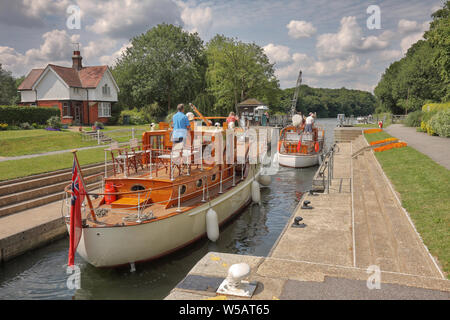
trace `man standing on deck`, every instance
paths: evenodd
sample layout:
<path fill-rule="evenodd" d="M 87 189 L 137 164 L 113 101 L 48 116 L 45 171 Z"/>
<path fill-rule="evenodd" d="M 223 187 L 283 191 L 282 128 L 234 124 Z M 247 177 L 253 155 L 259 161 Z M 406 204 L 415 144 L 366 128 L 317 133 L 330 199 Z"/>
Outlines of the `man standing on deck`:
<path fill-rule="evenodd" d="M 177 111 L 178 111 L 173 117 L 173 128 L 172 141 L 175 143 L 180 143 L 185 142 L 187 134 L 187 131 L 190 124 L 188 118 L 184 113 L 184 105 L 180 103 L 177 107 Z"/>
<path fill-rule="evenodd" d="M 312 112 L 310 112 L 308 118 L 307 116 L 306 121 L 305 132 L 310 132 L 314 131 L 312 129 L 314 122 L 314 116 Z"/>

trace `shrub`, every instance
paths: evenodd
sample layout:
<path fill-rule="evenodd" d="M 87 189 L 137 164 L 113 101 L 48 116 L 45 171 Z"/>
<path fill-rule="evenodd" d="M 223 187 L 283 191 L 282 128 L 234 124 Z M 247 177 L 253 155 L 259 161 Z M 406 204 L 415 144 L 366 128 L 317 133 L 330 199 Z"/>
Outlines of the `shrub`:
<path fill-rule="evenodd" d="M 7 130 L 8 128 L 8 124 L 4 123 L 0 123 L 0 130 Z"/>
<path fill-rule="evenodd" d="M 28 130 L 32 128 L 32 126 L 27 122 L 20 124 L 21 129 L 26 130 Z"/>
<path fill-rule="evenodd" d="M 128 116 L 129 118 L 129 122 L 127 122 L 131 125 L 138 125 L 145 124 L 145 122 L 144 118 L 140 112 L 135 108 L 131 110 L 123 110 L 120 115 L 119 118 L 118 123 L 122 125 L 125 124 L 124 121 L 124 116 Z"/>
<path fill-rule="evenodd" d="M 38 129 L 39 127 L 40 126 L 36 123 L 32 123 L 32 127 L 35 129 Z"/>
<path fill-rule="evenodd" d="M 417 127 L 421 126 L 421 122 L 423 113 L 421 110 L 419 110 L 409 113 L 406 119 L 406 125 L 410 127 Z"/>
<path fill-rule="evenodd" d="M 0 106 L 0 118 L 4 122 L 10 125 L 18 125 L 25 122 L 41 124 L 45 124 L 48 119 L 53 116 L 60 116 L 60 110 L 57 108 L 40 107 L 20 106 Z"/>
<path fill-rule="evenodd" d="M 104 129 L 104 124 L 102 122 L 96 121 L 94 124 L 94 126 L 98 129 Z"/>
<path fill-rule="evenodd" d="M 423 105 L 422 110 L 424 112 L 436 112 L 441 110 L 445 110 L 450 108 L 450 102 L 446 102 L 448 103 L 425 103 L 427 104 Z"/>
<path fill-rule="evenodd" d="M 61 129 L 62 125 L 59 116 L 52 116 L 52 117 L 48 119 L 47 123 L 50 128 L 57 129 Z"/>
<path fill-rule="evenodd" d="M 445 109 L 438 112 L 430 119 L 428 123 L 429 123 L 430 131 L 437 134 L 442 137 L 450 137 L 450 108 L 446 109 Z"/>

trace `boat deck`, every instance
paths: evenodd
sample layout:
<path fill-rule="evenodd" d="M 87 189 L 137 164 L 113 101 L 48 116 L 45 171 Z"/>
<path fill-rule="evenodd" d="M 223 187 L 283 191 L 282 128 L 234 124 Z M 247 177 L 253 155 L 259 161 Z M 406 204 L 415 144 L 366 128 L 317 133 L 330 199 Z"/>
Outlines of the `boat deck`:
<path fill-rule="evenodd" d="M 95 222 L 90 213 L 87 205 L 85 209 L 86 223 L 89 227 L 116 227 L 128 225 L 134 225 L 152 222 L 167 218 L 190 210 L 203 204 L 208 201 L 212 200 L 220 195 L 221 188 L 223 194 L 233 187 L 232 176 L 222 180 L 222 189 L 220 186 L 220 179 L 216 179 L 215 183 L 208 186 L 198 188 L 194 193 L 195 195 L 189 199 L 185 200 L 180 199 L 180 203 L 178 206 L 178 195 L 167 199 L 161 203 L 155 203 L 146 200 L 151 198 L 150 194 L 145 197 L 146 191 L 142 192 L 142 198 L 138 198 L 135 194 L 129 197 L 122 197 L 110 204 L 105 204 L 101 190 L 90 192 L 93 207 L 95 211 L 96 217 Z M 213 170 L 220 175 L 218 167 L 204 166 L 202 171 L 200 168 L 193 168 L 189 175 L 185 174 L 174 177 L 174 181 L 170 180 L 170 175 L 166 173 L 164 168 L 158 169 L 158 178 L 154 171 L 151 179 L 149 171 L 141 170 L 127 177 L 122 173 L 111 176 L 107 178 L 120 181 L 141 179 L 146 181 L 170 183 L 167 188 L 173 189 L 173 185 L 181 185 L 184 183 L 191 182 L 206 176 L 211 175 Z M 236 175 L 235 180 L 235 185 L 237 185 L 242 181 L 241 176 Z M 175 205 L 167 208 L 167 203 L 171 200 L 175 200 Z M 138 202 L 140 214 L 138 215 Z M 152 190 L 147 193 L 151 194 Z"/>

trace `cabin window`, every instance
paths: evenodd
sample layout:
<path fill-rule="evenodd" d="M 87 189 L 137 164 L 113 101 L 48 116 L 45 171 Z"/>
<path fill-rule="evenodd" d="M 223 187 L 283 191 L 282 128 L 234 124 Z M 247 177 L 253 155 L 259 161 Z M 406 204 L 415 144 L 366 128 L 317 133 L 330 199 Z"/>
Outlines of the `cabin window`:
<path fill-rule="evenodd" d="M 103 97 L 104 96 L 110 96 L 110 88 L 106 83 L 102 88 Z"/>
<path fill-rule="evenodd" d="M 184 194 L 186 191 L 187 190 L 187 186 L 186 185 L 182 185 L 180 189 L 180 194 Z"/>
<path fill-rule="evenodd" d="M 98 105 L 98 117 L 111 117 L 111 103 L 107 102 L 100 102 Z"/>
<path fill-rule="evenodd" d="M 145 187 L 143 185 L 137 184 L 138 185 L 134 185 L 131 187 L 131 191 L 135 192 L 136 191 L 145 190 Z"/>
<path fill-rule="evenodd" d="M 202 187 L 203 183 L 203 179 L 198 179 L 200 180 L 197 180 L 196 184 L 197 188 L 198 188 Z"/>
<path fill-rule="evenodd" d="M 63 103 L 63 117 L 69 117 L 71 116 L 70 109 L 70 104 L 68 102 L 64 102 L 66 103 Z"/>
<path fill-rule="evenodd" d="M 211 177 L 211 181 L 215 181 L 216 179 L 216 174 L 213 174 Z"/>

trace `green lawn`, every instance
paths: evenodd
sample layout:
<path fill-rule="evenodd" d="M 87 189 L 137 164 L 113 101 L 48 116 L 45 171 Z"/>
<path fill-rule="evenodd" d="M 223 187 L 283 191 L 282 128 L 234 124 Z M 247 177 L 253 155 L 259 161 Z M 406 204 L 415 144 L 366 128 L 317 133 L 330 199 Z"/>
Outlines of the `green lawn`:
<path fill-rule="evenodd" d="M 387 138 L 393 137 L 392 136 L 383 131 L 374 133 L 366 134 L 365 135 L 365 136 L 368 142 L 383 140 Z"/>
<path fill-rule="evenodd" d="M 450 280 L 450 171 L 435 162 L 427 156 L 410 147 L 404 147 L 374 153 L 386 174 L 392 182 L 396 190 L 400 194 L 403 207 L 408 211 L 417 229 L 433 256 L 437 257 Z M 364 134 L 368 141 L 380 140 L 391 136 L 382 132 L 371 134 Z"/>
<path fill-rule="evenodd" d="M 0 162 L 0 181 L 4 180 L 17 178 L 35 174 L 43 173 L 62 169 L 71 168 L 73 164 L 73 156 L 71 152 L 67 152 L 61 154 L 46 156 L 35 157 L 30 159 L 14 160 Z M 84 165 L 99 162 L 103 162 L 105 153 L 103 148 L 96 148 L 98 149 L 82 150 L 77 152 L 80 165 Z"/>
<path fill-rule="evenodd" d="M 6 157 L 40 153 L 75 148 L 98 145 L 96 141 L 82 141 L 82 136 L 78 133 L 65 130 L 61 131 L 49 131 L 42 129 L 38 129 L 34 130 L 20 130 L 0 131 L 0 156 Z"/>

